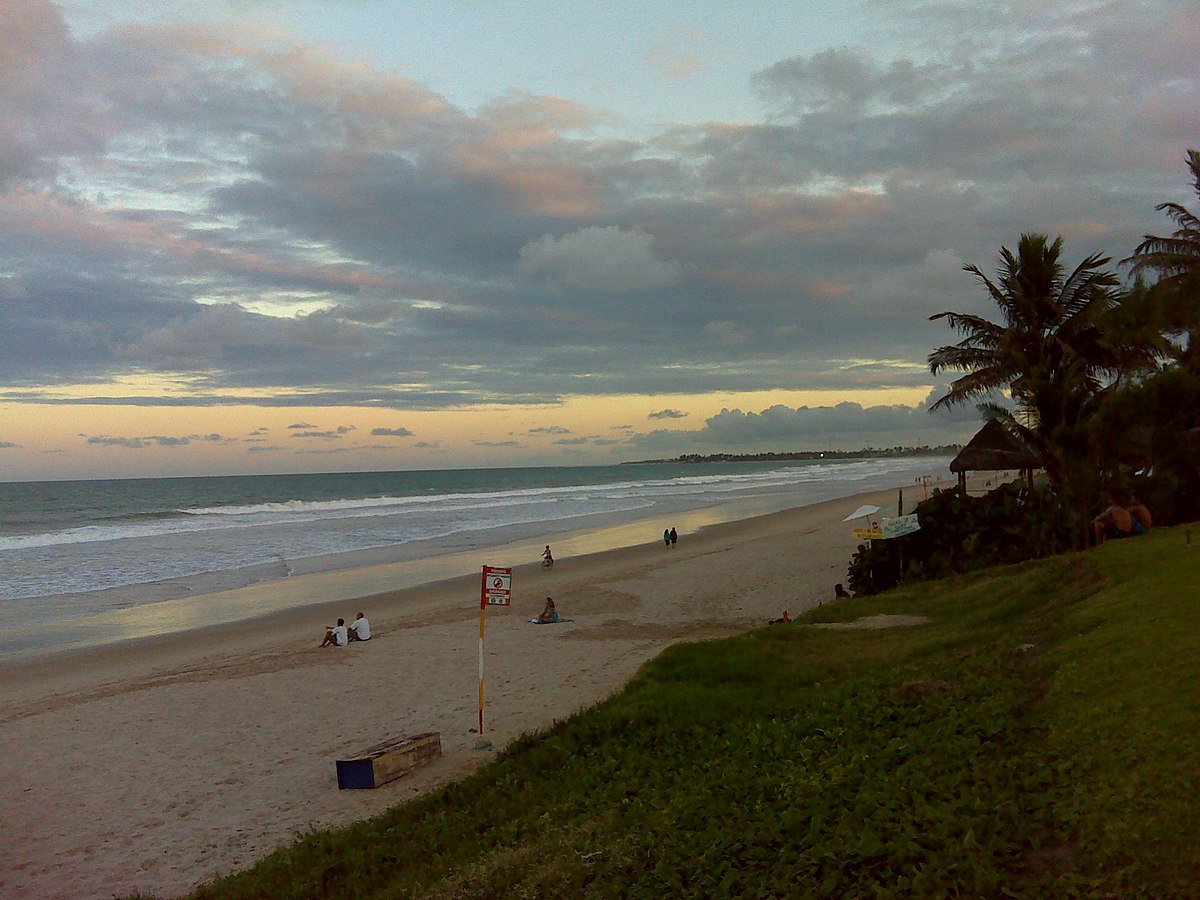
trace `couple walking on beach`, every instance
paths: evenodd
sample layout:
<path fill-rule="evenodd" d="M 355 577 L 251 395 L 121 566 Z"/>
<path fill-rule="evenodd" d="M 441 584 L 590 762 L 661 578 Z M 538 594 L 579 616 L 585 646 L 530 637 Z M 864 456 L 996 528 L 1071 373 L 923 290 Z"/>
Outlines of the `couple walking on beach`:
<path fill-rule="evenodd" d="M 343 647 L 352 641 L 365 641 L 370 639 L 371 635 L 370 625 L 364 613 L 360 611 L 354 623 L 347 627 L 344 618 L 338 617 L 336 626 L 327 626 L 324 640 L 320 646 L 324 647 L 329 646 Z"/>
<path fill-rule="evenodd" d="M 678 535 L 676 529 L 672 526 L 671 528 L 664 530 L 663 537 L 665 547 L 670 548 L 676 544 L 678 540 Z"/>

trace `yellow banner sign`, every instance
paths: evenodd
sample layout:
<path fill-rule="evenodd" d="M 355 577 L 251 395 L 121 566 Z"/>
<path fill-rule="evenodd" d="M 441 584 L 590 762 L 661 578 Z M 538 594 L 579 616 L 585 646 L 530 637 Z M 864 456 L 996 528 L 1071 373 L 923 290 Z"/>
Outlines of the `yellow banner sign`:
<path fill-rule="evenodd" d="M 878 529 L 864 528 L 856 528 L 851 530 L 853 536 L 861 540 L 865 540 L 884 539 L 885 536 L 882 530 Z"/>

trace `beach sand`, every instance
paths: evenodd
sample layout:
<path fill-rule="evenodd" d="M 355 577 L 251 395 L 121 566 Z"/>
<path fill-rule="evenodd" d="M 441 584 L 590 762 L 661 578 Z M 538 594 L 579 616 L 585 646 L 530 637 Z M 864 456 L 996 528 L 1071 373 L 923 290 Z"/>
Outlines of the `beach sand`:
<path fill-rule="evenodd" d="M 0 896 L 45 898 L 107 897 L 140 890 L 164 897 L 178 895 L 206 879 L 242 869 L 308 831 L 352 823 L 474 771 L 495 754 L 478 748 L 479 574 L 370 597 L 387 575 L 375 568 L 275 582 L 252 590 L 315 591 L 336 578 L 338 597 L 364 597 L 279 613 L 236 626 L 222 626 L 0 667 L 0 775 L 5 797 L 0 830 Z M 702 529 L 667 550 L 652 528 L 644 544 L 581 556 L 559 555 L 548 572 L 536 564 L 542 545 L 533 541 L 514 574 L 512 607 L 487 610 L 485 739 L 497 748 L 613 694 L 649 659 L 674 642 L 724 637 L 830 601 L 857 544 L 842 518 L 864 502 L 894 509 L 895 490 L 852 497 Z M 385 740 L 428 731 L 440 732 L 443 758 L 377 790 L 337 790 L 335 763 Z M 325 626 L 340 614 L 350 621 L 360 608 L 372 620 L 373 640 L 336 649 L 317 649 Z M 548 627 L 530 624 L 550 595 L 566 621 Z"/>

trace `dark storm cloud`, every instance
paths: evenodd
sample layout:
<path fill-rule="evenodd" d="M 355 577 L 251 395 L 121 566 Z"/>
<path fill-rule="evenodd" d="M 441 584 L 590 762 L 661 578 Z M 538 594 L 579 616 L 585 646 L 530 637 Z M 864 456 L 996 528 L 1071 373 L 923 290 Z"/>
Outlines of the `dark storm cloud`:
<path fill-rule="evenodd" d="M 208 29 L 140 27 L 75 39 L 56 6 L 36 0 L 0 6 L 0 300 L 0 361 L 10 401 L 107 402 L 60 396 L 55 389 L 144 371 L 186 375 L 194 396 L 121 398 L 121 404 L 214 406 L 251 401 L 266 406 L 370 406 L 406 410 L 494 404 L 552 404 L 569 395 L 929 386 L 925 356 L 952 336 L 927 316 L 946 309 L 986 312 L 986 298 L 961 265 L 992 267 L 998 248 L 1031 229 L 1066 236 L 1069 262 L 1096 251 L 1124 258 L 1144 232 L 1167 227 L 1153 205 L 1188 198 L 1182 155 L 1200 132 L 1200 91 L 1192 40 L 1200 14 L 1189 5 L 1166 2 L 1084 2 L 1050 12 L 1026 4 L 900 3 L 863 7 L 879 38 L 868 48 L 837 48 L 779 60 L 752 78 L 766 111 L 762 122 L 682 124 L 645 141 L 600 137 L 603 117 L 568 100 L 509 92 L 476 110 L 457 109 L 429 86 L 324 59 L 313 50 L 251 45 Z M 909 427 L 903 412 L 839 409 L 723 412 L 699 433 L 713 443 L 817 434 L 870 435 Z"/>

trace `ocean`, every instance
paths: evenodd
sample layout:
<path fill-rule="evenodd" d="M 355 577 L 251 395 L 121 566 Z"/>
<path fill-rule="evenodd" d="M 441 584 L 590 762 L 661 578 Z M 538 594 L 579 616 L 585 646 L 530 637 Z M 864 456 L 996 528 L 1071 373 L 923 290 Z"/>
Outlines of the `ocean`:
<path fill-rule="evenodd" d="M 0 483 L 0 659 L 23 653 L 97 644 L 262 614 L 261 607 L 240 609 L 205 600 L 225 590 L 293 576 L 378 563 L 450 558 L 529 540 L 531 557 L 514 561 L 480 558 L 479 563 L 507 565 L 536 559 L 542 544 L 562 535 L 644 520 L 646 540 L 655 540 L 682 515 L 692 525 L 736 519 L 878 489 L 911 485 L 925 476 L 945 477 L 949 460 L 932 456 L 783 462 L 651 463 L 595 467 L 561 467 Z M 457 571 L 422 568 L 424 580 L 451 577 L 479 569 L 461 562 Z"/>

